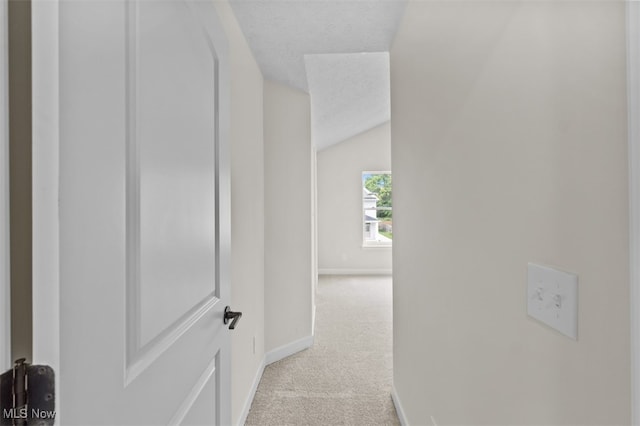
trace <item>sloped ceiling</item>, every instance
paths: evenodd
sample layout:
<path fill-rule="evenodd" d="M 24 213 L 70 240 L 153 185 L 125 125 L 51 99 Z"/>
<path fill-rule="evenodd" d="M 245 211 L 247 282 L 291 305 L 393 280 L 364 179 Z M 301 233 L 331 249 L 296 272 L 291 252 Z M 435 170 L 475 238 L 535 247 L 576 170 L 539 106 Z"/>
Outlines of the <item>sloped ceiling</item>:
<path fill-rule="evenodd" d="M 311 95 L 313 140 L 318 150 L 324 149 L 383 123 L 390 119 L 389 93 L 390 89 L 389 72 L 389 53 L 376 53 L 336 54 L 306 55 L 305 59 L 309 86 Z"/>
<path fill-rule="evenodd" d="M 318 149 L 324 148 L 389 120 L 389 79 L 388 52 L 404 12 L 407 0 L 230 0 L 233 10 L 265 78 L 275 80 L 310 93 L 312 101 L 313 139 Z M 374 52 L 378 55 L 358 55 L 364 52 Z"/>

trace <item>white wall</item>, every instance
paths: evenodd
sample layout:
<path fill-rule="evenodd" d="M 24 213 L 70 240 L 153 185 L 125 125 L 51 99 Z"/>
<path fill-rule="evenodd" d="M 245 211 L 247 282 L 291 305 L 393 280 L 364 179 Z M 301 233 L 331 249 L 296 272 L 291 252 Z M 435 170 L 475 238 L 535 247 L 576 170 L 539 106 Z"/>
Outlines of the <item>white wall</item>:
<path fill-rule="evenodd" d="M 431 424 L 431 415 L 440 424 L 628 424 L 630 420 L 630 376 L 627 163 L 624 2 L 410 2 L 391 51 L 392 151 L 394 178 L 394 384 L 409 425 Z M 579 340 L 573 341 L 526 316 L 526 266 L 529 261 L 553 265 L 579 274 Z"/>
<path fill-rule="evenodd" d="M 311 278 L 312 288 L 311 292 L 312 298 L 312 334 L 315 334 L 316 296 L 318 281 L 318 209 L 318 193 L 317 151 L 313 145 L 310 151 L 311 156 L 310 160 L 311 164 L 311 179 L 310 183 L 311 199 Z"/>
<path fill-rule="evenodd" d="M 244 313 L 232 335 L 232 423 L 237 424 L 241 421 L 251 397 L 256 375 L 261 373 L 264 353 L 264 206 L 263 81 L 262 75 L 240 29 L 228 1 L 216 1 L 215 4 L 229 41 L 229 52 L 231 71 L 231 168 L 232 254 L 231 258 L 232 308 Z"/>
<path fill-rule="evenodd" d="M 391 156 L 390 123 L 388 122 L 338 144 L 317 152 L 318 200 L 318 265 L 320 273 L 391 273 L 392 263 L 392 250 L 388 247 L 363 248 L 362 171 L 391 171 Z"/>
<path fill-rule="evenodd" d="M 265 192 L 265 350 L 269 352 L 291 343 L 311 336 L 312 308 L 311 252 L 312 234 L 311 207 L 312 203 L 311 180 L 310 104 L 308 94 L 266 79 L 264 85 Z"/>

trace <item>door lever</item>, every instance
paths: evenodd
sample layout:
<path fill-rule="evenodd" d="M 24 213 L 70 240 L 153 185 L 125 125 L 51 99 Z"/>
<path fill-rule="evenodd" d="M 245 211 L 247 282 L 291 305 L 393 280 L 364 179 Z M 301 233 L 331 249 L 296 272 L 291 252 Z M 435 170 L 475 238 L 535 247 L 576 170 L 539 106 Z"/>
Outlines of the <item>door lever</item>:
<path fill-rule="evenodd" d="M 230 326 L 229 324 L 229 329 L 231 330 L 235 329 L 236 324 L 241 317 L 242 316 L 242 312 L 235 312 L 231 311 L 229 306 L 228 305 L 225 309 L 224 314 L 224 324 L 226 324 L 231 320 L 232 320 Z"/>

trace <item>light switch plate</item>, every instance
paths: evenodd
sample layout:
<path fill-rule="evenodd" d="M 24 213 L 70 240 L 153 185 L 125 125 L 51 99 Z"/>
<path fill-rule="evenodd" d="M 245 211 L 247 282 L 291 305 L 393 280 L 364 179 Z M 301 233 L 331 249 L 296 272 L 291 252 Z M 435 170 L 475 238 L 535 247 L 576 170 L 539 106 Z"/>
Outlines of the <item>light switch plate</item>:
<path fill-rule="evenodd" d="M 577 340 L 578 324 L 578 279 L 577 275 L 545 266 L 529 263 L 528 268 L 527 311 L 530 316 L 553 328 L 571 338 Z"/>

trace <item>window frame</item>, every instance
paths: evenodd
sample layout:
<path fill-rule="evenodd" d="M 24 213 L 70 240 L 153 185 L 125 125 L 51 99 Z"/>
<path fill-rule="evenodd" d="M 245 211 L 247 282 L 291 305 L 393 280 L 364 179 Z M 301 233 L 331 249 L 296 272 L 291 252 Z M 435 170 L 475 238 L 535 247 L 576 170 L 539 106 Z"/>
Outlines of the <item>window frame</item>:
<path fill-rule="evenodd" d="M 390 248 L 393 246 L 392 239 L 389 241 L 383 241 L 369 240 L 365 238 L 366 228 L 367 224 L 371 225 L 371 222 L 366 221 L 366 210 L 372 210 L 371 208 L 367 209 L 365 205 L 364 194 L 364 188 L 365 176 L 370 175 L 379 175 L 384 174 L 392 176 L 391 170 L 375 171 L 366 170 L 361 172 L 360 178 L 362 193 L 360 214 L 361 218 L 361 239 L 363 248 Z M 393 211 L 393 201 L 391 201 L 391 207 L 375 207 L 376 212 L 381 211 Z M 391 185 L 393 189 L 393 183 Z M 377 220 L 377 213 L 376 218 Z"/>

